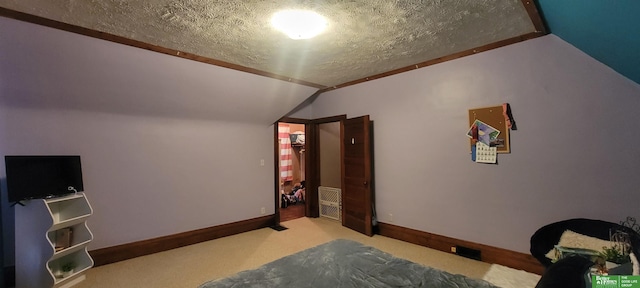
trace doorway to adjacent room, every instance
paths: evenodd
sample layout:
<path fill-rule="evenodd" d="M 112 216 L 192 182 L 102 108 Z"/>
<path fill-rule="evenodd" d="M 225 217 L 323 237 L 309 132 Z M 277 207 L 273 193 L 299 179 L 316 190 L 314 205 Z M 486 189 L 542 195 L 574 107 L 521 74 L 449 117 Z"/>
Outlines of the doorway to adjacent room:
<path fill-rule="evenodd" d="M 280 221 L 282 222 L 306 216 L 305 215 L 305 187 L 306 146 L 305 135 L 305 123 L 278 122 L 278 156 L 279 193 L 280 191 L 279 203 Z"/>
<path fill-rule="evenodd" d="M 277 123 L 276 136 L 276 199 L 277 223 L 301 217 L 319 217 L 331 212 L 329 218 L 333 218 L 343 225 L 371 237 L 375 220 L 375 210 L 373 168 L 373 124 L 368 115 L 349 119 L 344 115 L 310 120 L 290 118 L 283 118 Z M 337 201 L 323 201 L 319 190 L 338 191 Z M 303 208 L 286 209 L 302 204 Z M 303 190 L 302 196 L 297 194 Z M 295 123 L 301 125 L 292 127 Z M 292 207 L 291 201 L 296 201 Z"/>

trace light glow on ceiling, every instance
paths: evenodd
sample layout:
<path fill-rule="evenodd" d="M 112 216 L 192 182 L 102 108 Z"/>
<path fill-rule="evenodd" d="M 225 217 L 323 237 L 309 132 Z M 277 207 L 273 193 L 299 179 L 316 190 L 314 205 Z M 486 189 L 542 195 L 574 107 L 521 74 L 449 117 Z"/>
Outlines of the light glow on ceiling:
<path fill-rule="evenodd" d="M 308 39 L 316 36 L 322 32 L 328 25 L 327 20 L 316 12 L 304 10 L 284 10 L 274 14 L 271 20 L 271 24 L 278 30 L 284 33 L 292 39 Z"/>

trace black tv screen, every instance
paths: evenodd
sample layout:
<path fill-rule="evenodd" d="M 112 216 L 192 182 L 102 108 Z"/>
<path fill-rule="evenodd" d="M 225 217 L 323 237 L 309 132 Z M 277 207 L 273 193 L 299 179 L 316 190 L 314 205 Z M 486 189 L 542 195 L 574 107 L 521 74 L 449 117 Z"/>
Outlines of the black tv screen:
<path fill-rule="evenodd" d="M 9 202 L 17 202 L 22 200 L 55 197 L 77 192 L 83 191 L 83 183 L 80 156 L 5 156 L 6 177 L 8 198 Z"/>

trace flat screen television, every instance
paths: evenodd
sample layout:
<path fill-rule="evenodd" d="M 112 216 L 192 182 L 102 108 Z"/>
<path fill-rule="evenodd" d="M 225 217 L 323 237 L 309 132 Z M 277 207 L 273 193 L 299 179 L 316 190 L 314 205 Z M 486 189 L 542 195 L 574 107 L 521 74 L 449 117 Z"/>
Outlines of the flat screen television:
<path fill-rule="evenodd" d="M 72 193 L 83 191 L 83 182 L 80 156 L 10 156 L 5 156 L 6 178 L 8 198 L 9 202 L 16 202 L 31 199 L 57 197 Z"/>

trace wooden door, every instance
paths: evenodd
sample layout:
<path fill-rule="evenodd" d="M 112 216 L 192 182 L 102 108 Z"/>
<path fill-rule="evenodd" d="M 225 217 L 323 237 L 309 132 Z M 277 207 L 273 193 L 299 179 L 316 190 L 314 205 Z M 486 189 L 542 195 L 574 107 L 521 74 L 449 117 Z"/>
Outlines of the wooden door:
<path fill-rule="evenodd" d="M 370 122 L 369 115 L 359 117 L 344 120 L 341 135 L 342 142 L 341 146 L 342 160 L 342 201 L 343 205 L 342 210 L 342 225 L 369 236 L 373 235 L 373 213 L 372 168 Z"/>

